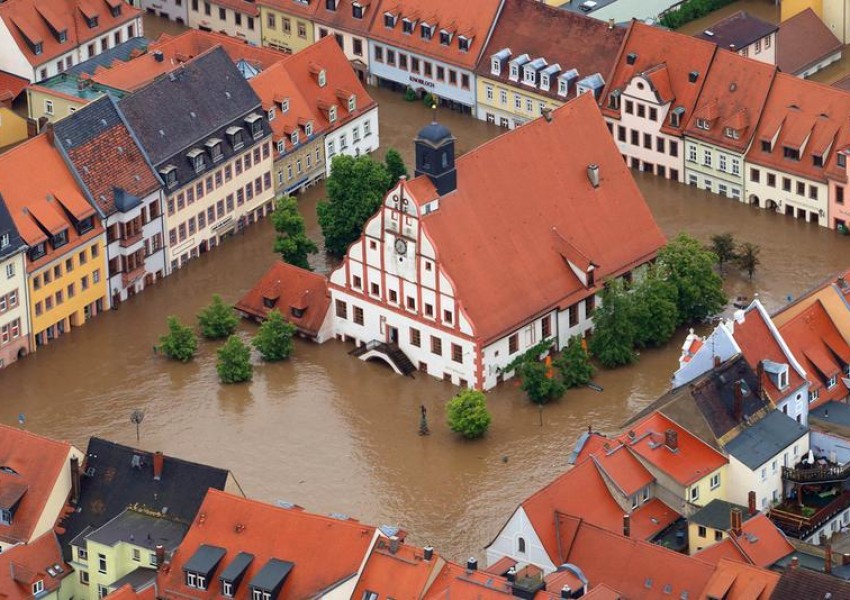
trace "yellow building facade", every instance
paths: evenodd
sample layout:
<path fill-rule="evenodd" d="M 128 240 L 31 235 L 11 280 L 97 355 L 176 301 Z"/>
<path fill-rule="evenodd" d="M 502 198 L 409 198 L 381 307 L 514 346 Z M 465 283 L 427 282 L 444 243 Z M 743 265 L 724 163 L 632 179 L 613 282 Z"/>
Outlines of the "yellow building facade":
<path fill-rule="evenodd" d="M 28 117 L 37 120 L 44 116 L 48 122 L 55 122 L 87 104 L 94 98 L 89 99 L 76 97 L 46 86 L 34 85 L 27 88 L 27 95 Z"/>
<path fill-rule="evenodd" d="M 19 115 L 9 108 L 0 105 L 0 148 L 6 147 L 24 140 L 27 138 L 27 123 L 25 118 Z"/>
<path fill-rule="evenodd" d="M 810 7 L 819 17 L 823 19 L 823 0 L 781 0 L 780 5 L 781 9 L 780 14 L 781 23 L 787 20 Z M 829 0 L 834 3 L 834 0 Z"/>
<path fill-rule="evenodd" d="M 287 5 L 292 4 L 291 0 L 262 0 L 259 4 L 260 15 L 261 41 L 262 45 L 289 53 L 295 53 L 314 43 L 315 38 L 313 25 L 308 15 L 299 13 L 297 6 L 290 9 Z"/>
<path fill-rule="evenodd" d="M 512 129 L 521 125 L 542 115 L 544 109 L 556 109 L 565 103 L 520 87 L 508 85 L 502 82 L 479 76 L 475 78 L 477 82 L 477 115 L 479 119 Z"/>

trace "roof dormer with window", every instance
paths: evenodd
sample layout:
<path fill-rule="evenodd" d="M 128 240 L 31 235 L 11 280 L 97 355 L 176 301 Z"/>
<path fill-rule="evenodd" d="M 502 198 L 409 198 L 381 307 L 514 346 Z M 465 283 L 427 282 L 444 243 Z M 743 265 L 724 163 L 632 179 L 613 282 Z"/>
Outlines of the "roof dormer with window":
<path fill-rule="evenodd" d="M 326 10 L 331 11 L 336 11 L 338 3 L 338 0 L 325 0 L 325 6 Z"/>
<path fill-rule="evenodd" d="M 263 134 L 262 116 L 256 113 L 252 113 L 246 117 L 245 121 L 250 131 L 253 138 L 256 139 Z"/>
<path fill-rule="evenodd" d="M 562 97 L 566 97 L 568 96 L 573 85 L 578 79 L 578 73 L 577 69 L 571 69 L 562 73 L 558 77 L 558 87 L 557 94 Z"/>
<path fill-rule="evenodd" d="M 217 162 L 223 159 L 222 140 L 215 138 L 211 138 L 204 144 L 208 152 L 210 157 L 210 161 L 213 163 Z"/>
<path fill-rule="evenodd" d="M 199 173 L 203 171 L 206 167 L 206 163 L 204 155 L 204 151 L 199 148 L 194 148 L 187 153 L 187 157 L 195 173 Z"/>
<path fill-rule="evenodd" d="M 505 48 L 491 56 L 491 74 L 498 76 L 500 76 L 504 62 L 510 59 L 512 53 L 509 48 Z"/>
<path fill-rule="evenodd" d="M 444 46 L 450 46 L 451 42 L 454 35 L 451 31 L 445 29 L 441 29 L 440 34 L 440 44 Z"/>
<path fill-rule="evenodd" d="M 510 61 L 509 74 L 509 78 L 513 81 L 519 81 L 520 76 L 520 72 L 523 66 L 530 61 L 530 57 L 526 54 L 523 54 Z"/>
<path fill-rule="evenodd" d="M 173 165 L 167 165 L 158 171 L 159 173 L 167 189 L 174 187 L 177 183 L 177 168 Z"/>
<path fill-rule="evenodd" d="M 412 34 L 414 30 L 417 22 L 406 17 L 402 18 L 402 29 L 403 33 L 408 34 Z"/>
<path fill-rule="evenodd" d="M 352 4 L 352 17 L 359 20 L 363 18 L 366 10 L 365 5 L 359 2 L 355 1 Z"/>
<path fill-rule="evenodd" d="M 422 39 L 430 41 L 433 37 L 434 32 L 435 28 L 435 25 L 431 25 L 427 23 L 423 22 L 420 26 L 420 35 Z"/>
<path fill-rule="evenodd" d="M 384 25 L 386 28 L 393 29 L 396 25 L 398 21 L 398 15 L 387 11 L 384 15 Z"/>
<path fill-rule="evenodd" d="M 184 576 L 184 585 L 189 588 L 200 590 L 207 590 L 210 586 L 215 569 L 226 553 L 224 548 L 202 544 L 185 564 L 183 568 Z"/>

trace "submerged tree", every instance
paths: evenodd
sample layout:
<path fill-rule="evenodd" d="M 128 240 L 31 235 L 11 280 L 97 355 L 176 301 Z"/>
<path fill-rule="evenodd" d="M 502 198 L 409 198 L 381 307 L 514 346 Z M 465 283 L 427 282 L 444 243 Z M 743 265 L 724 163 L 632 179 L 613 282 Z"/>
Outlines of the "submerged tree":
<path fill-rule="evenodd" d="M 590 362 L 588 354 L 582 344 L 582 339 L 578 336 L 573 336 L 554 363 L 566 388 L 572 388 L 585 385 L 591 381 L 594 373 L 594 367 Z"/>
<path fill-rule="evenodd" d="M 724 265 L 732 261 L 737 257 L 735 239 L 731 233 L 728 232 L 711 236 L 711 241 L 710 250 L 715 254 L 721 275 L 724 273 Z"/>
<path fill-rule="evenodd" d="M 229 336 L 235 331 L 238 324 L 238 318 L 231 306 L 224 303 L 218 294 L 214 294 L 211 303 L 200 311 L 197 317 L 201 333 L 206 339 L 221 339 Z"/>
<path fill-rule="evenodd" d="M 465 389 L 460 392 L 447 403 L 446 408 L 448 425 L 452 430 L 459 433 L 468 439 L 475 439 L 483 436 L 491 424 L 492 418 L 487 408 L 485 395 L 480 391 Z"/>
<path fill-rule="evenodd" d="M 294 349 L 293 337 L 296 331 L 295 326 L 285 320 L 279 310 L 275 309 L 269 312 L 265 320 L 260 326 L 257 333 L 252 342 L 253 346 L 257 349 L 265 361 L 279 361 L 288 358 L 292 353 Z"/>
<path fill-rule="evenodd" d="M 236 335 L 231 335 L 228 339 L 217 351 L 217 359 L 216 368 L 221 382 L 227 384 L 245 382 L 252 378 L 253 367 L 250 361 L 250 348 Z"/>
<path fill-rule="evenodd" d="M 197 338 L 191 328 L 180 323 L 176 316 L 169 316 L 167 320 L 168 333 L 160 338 L 160 350 L 169 358 L 183 362 L 187 362 L 193 358 L 197 350 L 198 343 Z"/>
<path fill-rule="evenodd" d="M 621 282 L 613 281 L 607 283 L 601 294 L 601 305 L 595 310 L 593 319 L 594 325 L 594 331 L 589 346 L 591 352 L 600 362 L 604 366 L 609 368 L 632 363 L 637 358 L 634 352 L 636 329 L 632 320 L 631 307 Z"/>
<path fill-rule="evenodd" d="M 274 246 L 274 251 L 281 255 L 283 261 L 293 265 L 310 270 L 308 255 L 318 253 L 317 245 L 307 236 L 304 220 L 298 209 L 297 200 L 290 196 L 284 196 L 277 199 L 275 203 L 275 209 L 272 215 L 272 221 L 277 234 Z"/>
<path fill-rule="evenodd" d="M 727 300 L 722 287 L 722 280 L 713 268 L 717 258 L 713 252 L 702 247 L 696 239 L 682 232 L 658 252 L 659 275 L 677 287 L 678 324 L 695 322 L 716 314 L 722 310 Z"/>
<path fill-rule="evenodd" d="M 744 242 L 739 247 L 736 262 L 741 269 L 747 272 L 749 279 L 752 280 L 754 272 L 761 263 L 759 256 L 760 252 L 760 246 L 749 242 Z"/>
<path fill-rule="evenodd" d="M 385 158 L 385 165 L 390 178 L 389 186 L 391 187 L 395 185 L 401 176 L 409 176 L 406 166 L 400 153 L 392 147 L 387 152 Z"/>
<path fill-rule="evenodd" d="M 628 302 L 632 321 L 635 327 L 635 346 L 639 348 L 660 346 L 665 343 L 674 335 L 678 322 L 678 308 L 677 301 L 678 291 L 675 285 L 660 276 L 657 269 L 651 269 L 642 280 L 637 283 L 629 294 Z"/>

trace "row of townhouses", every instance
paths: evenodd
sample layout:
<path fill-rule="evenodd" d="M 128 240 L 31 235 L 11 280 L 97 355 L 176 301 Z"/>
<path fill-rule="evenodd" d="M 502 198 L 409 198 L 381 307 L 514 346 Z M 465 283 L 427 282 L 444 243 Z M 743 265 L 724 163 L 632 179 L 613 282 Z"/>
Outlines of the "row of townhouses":
<path fill-rule="evenodd" d="M 102 312 L 121 303 L 217 245 L 228 236 L 271 213 L 275 196 L 298 191 L 327 176 L 334 155 L 369 153 L 379 147 L 377 106 L 364 89 L 334 41 L 321 41 L 295 56 L 270 51 L 276 60 L 248 67 L 237 43 L 228 51 L 219 42 L 220 37 L 193 31 L 172 45 L 178 49 L 193 45 L 197 54 L 155 51 L 121 64 L 133 72 L 108 72 L 113 79 L 123 81 L 126 91 L 118 94 L 104 92 L 67 103 L 67 112 L 59 118 L 60 94 L 48 97 L 56 89 L 38 85 L 32 92 L 55 113 L 42 134 L 0 155 L 0 368 Z"/>
<path fill-rule="evenodd" d="M 189 598 L 386 600 L 392 598 L 514 600 L 670 598 L 723 598 L 727 600 L 801 600 L 845 597 L 850 589 L 841 556 L 817 556 L 810 545 L 792 545 L 762 512 L 720 499 L 730 487 L 726 457 L 657 411 L 614 440 L 590 431 L 579 440 L 571 469 L 520 504 L 486 549 L 486 565 L 472 557 L 455 563 L 433 547 L 410 544 L 403 528 L 369 525 L 343 515 L 323 516 L 282 500 L 273 505 L 246 498 L 231 471 L 92 437 L 84 453 L 72 445 L 6 426 L 0 427 L 0 451 L 16 469 L 0 473 L 4 489 L 0 535 L 0 588 L 9 600 L 175 600 Z"/>

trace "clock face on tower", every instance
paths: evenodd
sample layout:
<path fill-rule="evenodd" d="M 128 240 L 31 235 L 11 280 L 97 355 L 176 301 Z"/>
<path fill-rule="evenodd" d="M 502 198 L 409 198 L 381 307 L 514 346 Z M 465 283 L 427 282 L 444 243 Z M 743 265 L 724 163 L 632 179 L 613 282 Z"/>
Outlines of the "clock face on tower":
<path fill-rule="evenodd" d="M 401 238 L 397 238 L 395 242 L 395 249 L 398 254 L 406 254 L 407 244 L 405 240 Z"/>

